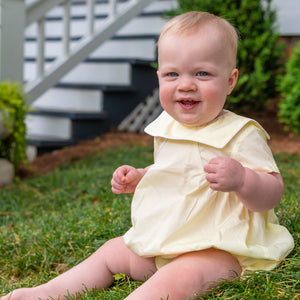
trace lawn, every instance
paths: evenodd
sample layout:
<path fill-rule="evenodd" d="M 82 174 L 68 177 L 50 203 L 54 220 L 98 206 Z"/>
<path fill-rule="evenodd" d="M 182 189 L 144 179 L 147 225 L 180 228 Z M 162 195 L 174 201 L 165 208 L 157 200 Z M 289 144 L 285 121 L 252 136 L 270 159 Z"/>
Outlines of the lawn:
<path fill-rule="evenodd" d="M 90 155 L 79 161 L 61 166 L 58 170 L 39 177 L 24 180 L 0 190 L 1 207 L 0 216 L 0 294 L 4 294 L 13 289 L 24 286 L 32 286 L 43 283 L 76 264 L 92 253 L 108 239 L 124 234 L 130 226 L 130 211 L 131 195 L 113 195 L 110 190 L 111 175 L 114 169 L 122 164 L 131 164 L 137 167 L 143 167 L 152 163 L 152 147 L 133 144 L 129 146 L 117 147 L 103 152 Z M 300 156 L 282 154 L 275 156 L 285 181 L 285 192 L 282 202 L 276 210 L 281 223 L 287 227 L 294 237 L 296 245 L 292 253 L 281 264 L 276 270 L 269 272 L 258 272 L 244 276 L 234 282 L 223 282 L 221 287 L 201 299 L 299 299 L 300 295 L 299 256 L 299 238 L 300 226 L 299 222 L 300 176 Z M 122 274 L 116 277 L 115 284 L 106 291 L 87 291 L 80 299 L 122 299 L 141 283 L 131 281 Z"/>

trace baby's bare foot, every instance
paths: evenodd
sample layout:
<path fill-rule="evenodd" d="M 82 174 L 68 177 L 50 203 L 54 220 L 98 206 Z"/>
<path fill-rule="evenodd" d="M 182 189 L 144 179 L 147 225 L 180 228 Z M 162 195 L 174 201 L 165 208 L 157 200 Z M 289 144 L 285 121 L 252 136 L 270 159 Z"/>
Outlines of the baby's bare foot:
<path fill-rule="evenodd" d="M 29 299 L 27 296 L 29 296 L 30 292 L 31 289 L 27 288 L 21 288 L 23 289 L 18 289 L 13 291 L 6 295 L 1 297 L 0 300 L 19 300 L 24 299 L 24 300 L 28 298 Z"/>
<path fill-rule="evenodd" d="M 39 287 L 35 287 L 33 288 L 23 288 L 15 290 L 4 296 L 0 297 L 0 300 L 38 300 L 42 299 L 43 300 L 47 300 L 48 297 L 43 293 Z"/>

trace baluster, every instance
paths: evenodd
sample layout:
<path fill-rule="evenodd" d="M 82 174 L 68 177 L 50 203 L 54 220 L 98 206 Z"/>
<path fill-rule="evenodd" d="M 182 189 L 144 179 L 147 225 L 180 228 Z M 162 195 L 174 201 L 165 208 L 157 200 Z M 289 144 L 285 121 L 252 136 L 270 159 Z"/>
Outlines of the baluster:
<path fill-rule="evenodd" d="M 40 18 L 37 23 L 38 27 L 37 46 L 37 77 L 42 77 L 44 74 L 45 54 L 45 17 Z"/>
<path fill-rule="evenodd" d="M 117 0 L 109 0 L 110 4 L 110 6 L 109 17 L 113 19 L 116 17 L 117 13 Z"/>
<path fill-rule="evenodd" d="M 92 35 L 94 32 L 94 27 L 95 15 L 94 11 L 95 7 L 95 0 L 88 0 L 87 3 L 87 31 L 88 35 Z"/>
<path fill-rule="evenodd" d="M 70 52 L 70 14 L 71 2 L 72 1 L 68 0 L 64 3 L 63 10 L 64 8 L 63 21 L 63 55 L 68 56 L 68 55 Z"/>

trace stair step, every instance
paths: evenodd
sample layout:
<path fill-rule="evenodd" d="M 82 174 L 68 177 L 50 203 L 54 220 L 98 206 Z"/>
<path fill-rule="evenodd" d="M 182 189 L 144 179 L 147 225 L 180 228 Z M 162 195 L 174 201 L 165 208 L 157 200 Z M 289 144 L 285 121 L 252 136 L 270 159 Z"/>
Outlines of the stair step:
<path fill-rule="evenodd" d="M 120 85 L 127 86 L 131 84 L 131 67 L 130 63 L 124 62 L 108 63 L 102 62 L 100 67 L 99 63 L 94 63 L 86 61 L 78 65 L 66 75 L 62 78 L 61 83 L 84 84 L 111 85 Z M 36 62 L 25 62 L 24 75 L 25 80 L 33 80 L 36 76 Z M 51 66 L 51 63 L 45 63 L 45 70 Z"/>
<path fill-rule="evenodd" d="M 27 139 L 27 144 L 30 145 L 35 146 L 39 148 L 41 147 L 48 148 L 54 148 L 56 149 L 64 147 L 73 145 L 75 144 L 75 140 L 68 139 L 52 138 L 41 136 L 35 135 L 37 136 L 28 136 Z"/>
<path fill-rule="evenodd" d="M 53 140 L 57 139 L 66 140 L 77 140 L 90 138 L 96 135 L 100 135 L 104 132 L 109 129 L 110 125 L 106 112 L 94 113 L 82 113 L 39 110 L 41 111 L 31 112 L 26 116 L 25 122 L 29 133 L 28 135 L 28 139 L 34 137 L 44 137 L 44 140 L 48 139 Z"/>
<path fill-rule="evenodd" d="M 76 140 L 72 139 L 66 139 L 52 138 L 41 136 L 28 136 L 27 139 L 27 145 L 33 147 L 35 154 L 36 155 L 40 155 L 59 149 L 72 146 L 76 144 L 77 142 Z"/>
<path fill-rule="evenodd" d="M 44 109 L 49 111 L 50 110 L 58 111 L 81 112 L 87 113 L 92 112 L 101 112 L 103 108 L 103 95 L 102 91 L 94 89 L 87 89 L 67 87 L 63 88 L 56 87 L 49 90 L 33 103 L 32 107 L 35 109 L 40 110 Z"/>
<path fill-rule="evenodd" d="M 104 101 L 105 93 L 121 95 L 119 93 L 132 95 L 137 91 L 132 87 L 99 85 L 89 84 L 83 84 L 61 83 L 49 90 L 32 104 L 32 108 L 38 111 L 42 111 L 44 110 L 49 111 L 53 110 L 56 113 L 60 112 L 81 113 L 99 113 L 103 112 Z"/>
<path fill-rule="evenodd" d="M 152 36 L 139 36 L 138 39 L 134 37 L 126 36 L 123 38 L 117 38 L 110 40 L 106 42 L 98 48 L 89 56 L 90 58 L 115 59 L 119 58 L 130 59 L 138 59 L 150 61 L 156 61 L 156 39 Z M 45 57 L 56 57 L 62 54 L 62 43 L 61 38 L 58 38 L 54 40 L 46 40 L 45 51 Z M 26 42 L 25 47 L 24 53 L 25 57 L 36 57 L 37 53 L 37 44 L 36 39 L 31 39 Z M 71 43 L 71 49 L 75 47 L 78 41 L 77 39 Z"/>
<path fill-rule="evenodd" d="M 114 93 L 127 92 L 135 92 L 136 90 L 134 87 L 130 86 L 116 85 L 112 85 L 94 84 L 90 83 L 86 84 L 87 83 L 82 84 L 74 83 L 59 83 L 55 86 L 58 88 L 73 89 L 92 90 L 98 90 L 103 93 L 106 92 Z"/>
<path fill-rule="evenodd" d="M 95 113 L 91 112 L 82 112 L 62 111 L 58 111 L 42 109 L 37 111 L 32 111 L 27 114 L 35 116 L 36 115 L 42 116 L 40 115 L 47 116 L 67 117 L 75 120 L 78 119 L 103 119 L 107 117 L 107 113 L 103 111 Z"/>
<path fill-rule="evenodd" d="M 135 75 L 136 72 L 140 73 L 141 69 L 144 75 L 151 74 L 151 80 L 157 82 L 156 73 L 150 62 L 134 59 L 106 59 L 88 58 L 86 61 L 79 65 L 66 75 L 55 87 L 79 89 L 97 89 L 103 92 L 118 92 L 122 91 L 127 92 L 135 92 L 140 87 L 140 83 L 136 84 L 136 79 L 140 79 L 139 74 Z M 25 67 L 25 73 L 34 76 L 30 73 L 36 72 L 36 62 L 34 58 L 27 60 Z M 46 68 L 50 66 L 47 64 Z M 31 78 L 25 77 L 29 79 Z"/>

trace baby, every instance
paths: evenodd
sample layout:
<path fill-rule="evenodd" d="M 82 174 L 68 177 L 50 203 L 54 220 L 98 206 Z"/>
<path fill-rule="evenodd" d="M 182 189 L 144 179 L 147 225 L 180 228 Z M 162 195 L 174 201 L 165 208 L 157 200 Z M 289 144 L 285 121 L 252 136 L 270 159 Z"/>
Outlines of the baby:
<path fill-rule="evenodd" d="M 205 12 L 190 12 L 171 19 L 166 25 L 158 42 L 158 75 L 160 90 L 160 99 L 164 112 L 146 128 L 146 132 L 154 137 L 155 164 L 140 170 L 128 165 L 117 168 L 111 180 L 112 190 L 115 194 L 134 193 L 132 204 L 132 228 L 123 236 L 108 241 L 83 262 L 45 284 L 31 288 L 18 289 L 0 299 L 7 300 L 65 299 L 64 295 L 75 295 L 86 287 L 101 289 L 109 287 L 113 282 L 115 273 L 124 273 L 134 280 L 146 281 L 126 298 L 131 300 L 176 299 L 187 299 L 199 294 L 205 294 L 221 280 L 231 280 L 248 270 L 269 270 L 275 267 L 277 261 L 287 256 L 293 247 L 293 240 L 287 229 L 279 225 L 273 210 L 280 202 L 283 191 L 283 181 L 266 141 L 268 135 L 258 123 L 223 109 L 227 97 L 232 91 L 238 79 L 238 71 L 235 66 L 238 36 L 233 26 L 225 20 Z"/>

